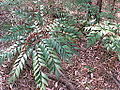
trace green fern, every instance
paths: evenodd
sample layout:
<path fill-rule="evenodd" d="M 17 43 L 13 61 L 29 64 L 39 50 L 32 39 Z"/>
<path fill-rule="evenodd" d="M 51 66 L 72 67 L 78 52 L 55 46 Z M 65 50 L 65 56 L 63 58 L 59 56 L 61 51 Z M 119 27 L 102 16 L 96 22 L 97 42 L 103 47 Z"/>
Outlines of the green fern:
<path fill-rule="evenodd" d="M 108 50 L 115 51 L 118 55 L 119 58 L 120 50 L 120 35 L 119 37 L 120 31 L 119 33 L 120 28 L 119 30 L 120 26 L 119 28 L 120 25 L 107 23 L 106 24 L 104 23 L 106 25 L 97 25 L 92 27 L 90 32 L 87 36 L 88 40 L 88 46 L 92 46 L 93 45 L 97 43 L 95 42 L 101 42 L 107 49 Z"/>
<path fill-rule="evenodd" d="M 24 25 L 14 26 L 14 27 L 10 28 L 10 30 L 8 31 L 8 34 L 6 35 L 2 39 L 0 39 L 0 41 L 3 41 L 4 42 L 5 41 L 19 40 L 21 38 L 21 36 L 23 36 L 24 35 L 25 36 L 27 34 L 33 31 L 33 30 L 30 30 L 31 29 L 33 29 L 27 26 L 24 26 Z M 29 29 L 29 30 L 28 30 Z"/>
<path fill-rule="evenodd" d="M 35 78 L 35 80 L 37 84 L 37 86 L 41 88 L 40 90 L 45 90 L 45 86 L 49 84 L 47 82 L 48 78 L 46 74 L 45 74 L 41 71 L 41 67 L 45 67 L 46 65 L 45 58 L 44 60 L 43 53 L 40 47 L 38 47 L 37 50 L 34 51 L 33 54 L 34 52 L 33 57 L 33 70 Z"/>
<path fill-rule="evenodd" d="M 1 52 L 0 58 L 1 56 L 0 61 L 0 65 L 4 60 L 9 59 L 13 59 L 11 58 L 17 55 L 15 54 L 20 54 L 21 51 L 23 46 L 24 40 L 25 39 L 21 39 L 24 37 L 19 37 L 22 38 L 18 41 L 17 41 L 11 46 L 5 50 L 3 51 L 1 50 L 0 54 Z"/>
<path fill-rule="evenodd" d="M 21 72 L 23 71 L 24 67 L 26 64 L 27 62 L 29 65 L 29 60 L 32 60 L 33 74 L 37 85 L 40 89 L 41 90 L 45 90 L 45 87 L 48 86 L 48 80 L 49 80 L 47 76 L 43 70 L 43 68 L 46 68 L 47 69 L 49 73 L 53 73 L 54 74 L 59 78 L 62 69 L 61 64 L 62 61 L 60 60 L 66 60 L 64 61 L 70 62 L 70 58 L 75 54 L 77 54 L 75 50 L 79 48 L 75 47 L 77 45 L 76 42 L 80 37 L 82 34 L 77 26 L 76 28 L 76 24 L 78 24 L 77 18 L 75 18 L 72 14 L 71 16 L 68 12 L 61 9 L 57 12 L 55 9 L 54 12 L 58 17 L 54 18 L 54 19 L 51 24 L 45 25 L 47 24 L 46 21 L 45 14 L 49 14 L 48 12 L 49 10 L 47 6 L 42 7 L 44 3 L 39 1 L 35 2 L 34 3 L 34 4 L 35 10 L 32 10 L 32 14 L 31 11 L 24 9 L 21 7 L 18 11 L 16 10 L 11 14 L 15 14 L 15 16 L 18 20 L 5 32 L 9 34 L 7 34 L 0 39 L 3 42 L 15 42 L 15 43 L 9 51 L 5 52 L 6 51 L 1 52 L 0 59 L 2 61 L 13 58 L 15 58 L 15 61 L 12 69 L 10 73 L 9 83 L 13 83 L 16 79 L 20 77 Z M 22 21 L 22 24 L 18 23 Z M 15 55 L 17 54 L 18 56 Z"/>
<path fill-rule="evenodd" d="M 58 57 L 56 52 L 54 50 L 52 46 L 51 48 L 47 42 L 47 40 L 42 40 L 42 42 L 40 42 L 40 47 L 44 49 L 43 54 L 44 52 L 45 58 L 47 61 L 46 61 L 48 69 L 49 67 L 50 72 L 53 72 L 58 76 L 60 72 L 61 67 L 60 66 L 61 63 L 59 57 Z"/>
<path fill-rule="evenodd" d="M 17 77 L 18 78 L 20 75 L 20 73 L 23 69 L 27 59 L 27 56 L 23 50 L 23 53 L 22 51 L 16 60 L 13 66 L 11 73 L 10 72 L 11 77 L 9 79 L 9 83 L 11 83 L 15 81 Z"/>
<path fill-rule="evenodd" d="M 12 59 L 15 58 L 15 63 L 14 61 L 13 67 L 10 73 L 9 83 L 14 83 L 15 80 L 20 77 L 21 72 L 23 71 L 26 64 L 27 63 L 29 64 L 30 60 L 32 60 L 32 66 L 33 74 L 37 87 L 41 90 L 46 90 L 46 86 L 48 86 L 48 82 L 49 78 L 43 70 L 43 69 L 47 69 L 48 73 L 52 73 L 56 75 L 58 79 L 60 75 L 62 70 L 61 64 L 62 60 L 65 60 L 66 62 L 70 62 L 70 58 L 75 54 L 77 54 L 78 53 L 74 50 L 79 48 L 75 47 L 77 46 L 76 41 L 81 38 L 80 37 L 85 30 L 87 34 L 88 43 L 88 47 L 89 46 L 93 45 L 100 41 L 108 50 L 111 50 L 117 52 L 119 59 L 120 57 L 120 29 L 119 31 L 120 26 L 120 25 L 119 25 L 101 24 L 93 26 L 91 26 L 94 22 L 79 20 L 81 19 L 70 14 L 69 10 L 64 9 L 67 7 L 62 8 L 58 7 L 52 8 L 48 5 L 48 6 L 43 2 L 39 0 L 31 0 L 32 7 L 28 5 L 24 6 L 22 6 L 23 3 L 18 2 L 19 0 L 15 1 L 11 1 L 0 4 L 0 6 L 8 5 L 11 8 L 17 7 L 11 14 L 14 16 L 13 20 L 11 24 L 9 29 L 5 31 L 5 35 L 0 39 L 0 42 L 14 42 L 15 44 L 10 47 L 9 50 L 0 52 L 0 60 L 1 62 L 8 59 Z M 85 11 L 91 11 L 90 16 L 94 16 L 98 12 L 98 8 L 94 5 L 90 5 L 88 2 L 92 1 L 90 0 L 76 0 L 75 2 L 70 5 L 74 5 L 75 9 Z M 50 24 L 47 23 L 49 19 L 47 18 L 52 15 L 52 19 Z M 81 25 L 80 21 L 83 21 L 83 25 L 84 24 L 81 29 L 80 25 Z M 10 11 L 9 7 L 7 11 Z M 112 35 L 108 35 L 109 32 Z M 23 7 L 19 7 L 20 5 Z M 24 0 L 22 1 L 25 2 Z"/>

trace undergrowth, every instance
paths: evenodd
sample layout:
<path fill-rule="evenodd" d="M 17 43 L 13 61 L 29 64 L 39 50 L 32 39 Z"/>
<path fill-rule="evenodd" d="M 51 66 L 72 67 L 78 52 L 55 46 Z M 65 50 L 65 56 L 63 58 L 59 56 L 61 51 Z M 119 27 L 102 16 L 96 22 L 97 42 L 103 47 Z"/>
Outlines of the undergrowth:
<path fill-rule="evenodd" d="M 79 54 L 75 50 L 80 48 L 75 47 L 77 46 L 76 41 L 82 37 L 83 36 L 87 37 L 88 41 L 88 46 L 94 45 L 98 42 L 102 43 L 107 49 L 108 50 L 114 51 L 118 54 L 119 60 L 120 58 L 120 25 L 112 23 L 114 24 L 109 23 L 99 24 L 93 23 L 97 20 L 92 18 L 85 20 L 81 20 L 80 18 L 73 16 L 75 15 L 70 14 L 69 10 L 65 10 L 64 8 L 58 7 L 53 8 L 52 5 L 48 4 L 46 6 L 46 3 L 35 0 L 34 2 L 34 0 L 30 2 L 29 1 L 23 2 L 24 0 L 22 2 L 18 1 L 7 1 L 0 3 L 1 7 L 7 5 L 11 8 L 9 9 L 6 7 L 10 12 L 12 10 L 11 14 L 13 15 L 12 21 L 12 24 L 7 28 L 6 33 L 0 40 L 2 42 L 10 42 L 14 43 L 6 50 L 1 52 L 0 59 L 1 64 L 4 60 L 12 60 L 15 56 L 14 64 L 10 74 L 11 77 L 8 79 L 9 83 L 13 83 L 20 75 L 23 70 L 24 70 L 24 65 L 29 64 L 30 60 L 32 60 L 32 69 L 34 78 L 37 85 L 40 89 L 41 90 L 45 90 L 45 87 L 48 86 L 48 82 L 49 78 L 43 70 L 43 68 L 48 69 L 49 73 L 53 73 L 58 77 L 60 76 L 62 68 L 61 65 L 61 61 L 64 60 L 67 62 L 70 62 L 70 58 L 75 54 Z M 95 7 L 96 6 L 91 6 L 85 2 L 77 3 L 85 7 L 81 9 L 86 9 L 94 11 Z M 49 21 L 49 17 L 53 17 L 52 21 Z M 97 10 L 94 12 L 92 12 L 92 15 L 96 14 Z M 80 9 L 81 7 L 77 9 L 79 10 Z M 47 23 L 50 22 L 49 24 Z"/>

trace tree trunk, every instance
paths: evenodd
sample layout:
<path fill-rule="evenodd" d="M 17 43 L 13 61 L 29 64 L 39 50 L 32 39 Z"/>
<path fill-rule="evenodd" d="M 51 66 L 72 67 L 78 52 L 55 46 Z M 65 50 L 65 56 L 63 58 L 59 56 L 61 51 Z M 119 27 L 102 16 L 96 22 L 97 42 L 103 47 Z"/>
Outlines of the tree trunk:
<path fill-rule="evenodd" d="M 98 13 L 96 13 L 95 17 L 97 22 L 99 23 L 100 19 L 100 15 L 99 14 L 101 13 L 102 5 L 102 0 L 97 0 L 97 4 L 96 4 L 98 7 Z"/>
<path fill-rule="evenodd" d="M 112 12 L 114 10 L 115 2 L 117 0 L 113 0 L 112 5 Z"/>
<path fill-rule="evenodd" d="M 102 6 L 102 0 L 97 0 L 97 4 L 96 4 L 99 8 L 99 14 L 101 12 Z"/>

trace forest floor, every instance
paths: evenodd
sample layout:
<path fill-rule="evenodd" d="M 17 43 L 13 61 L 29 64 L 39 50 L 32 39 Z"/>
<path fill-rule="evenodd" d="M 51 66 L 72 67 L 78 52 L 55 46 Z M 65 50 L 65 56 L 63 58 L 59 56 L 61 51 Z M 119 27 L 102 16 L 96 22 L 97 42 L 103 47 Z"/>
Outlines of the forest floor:
<path fill-rule="evenodd" d="M 55 79 L 55 77 L 51 77 L 54 78 L 50 80 L 48 85 L 47 90 L 70 90 L 66 83 L 69 83 L 74 86 L 74 89 L 72 90 L 120 90 L 120 63 L 114 52 L 108 52 L 106 49 L 99 45 L 94 46 L 90 48 L 85 48 L 86 44 L 86 40 L 84 39 L 80 39 L 82 40 L 78 41 L 80 49 L 78 52 L 79 52 L 79 55 L 76 56 L 76 55 L 71 59 L 72 61 L 72 63 L 70 63 L 62 62 L 63 71 L 63 75 L 65 76 L 61 76 L 59 80 Z M 14 84 L 8 85 L 7 82 L 7 78 L 9 77 L 9 73 L 11 69 L 12 65 L 11 62 L 7 61 L 1 66 L 0 67 L 0 81 L 1 79 L 0 86 L 0 90 L 39 90 L 34 87 L 36 86 L 34 80 L 34 79 L 32 75 L 32 71 L 27 68 L 27 65 L 20 77 Z"/>
<path fill-rule="evenodd" d="M 86 40 L 87 39 L 83 38 L 78 41 L 78 47 L 81 49 L 77 52 L 79 52 L 79 55 L 74 55 L 72 59 L 70 60 L 73 62 L 69 63 L 63 61 L 62 63 L 63 71 L 62 70 L 63 74 L 58 80 L 53 76 L 55 75 L 50 76 L 49 84 L 47 88 L 47 90 L 120 90 L 120 61 L 119 61 L 117 56 L 114 52 L 108 51 L 103 47 L 100 45 L 96 45 L 89 48 L 85 48 L 86 46 Z M 36 84 L 35 84 L 32 72 L 28 66 L 25 66 L 25 67 L 19 79 L 13 84 L 9 85 L 7 82 L 7 80 L 9 76 L 10 71 L 12 67 L 13 63 L 9 61 L 5 61 L 0 67 L 0 90 L 38 90 L 40 89 L 36 89 Z M 0 43 L 0 50 L 6 45 Z M 74 89 L 70 89 L 71 86 L 70 85 L 74 86 L 72 88 Z M 7 47 L 9 45 L 7 44 L 6 44 Z M 3 21 L 5 21 L 4 19 Z"/>

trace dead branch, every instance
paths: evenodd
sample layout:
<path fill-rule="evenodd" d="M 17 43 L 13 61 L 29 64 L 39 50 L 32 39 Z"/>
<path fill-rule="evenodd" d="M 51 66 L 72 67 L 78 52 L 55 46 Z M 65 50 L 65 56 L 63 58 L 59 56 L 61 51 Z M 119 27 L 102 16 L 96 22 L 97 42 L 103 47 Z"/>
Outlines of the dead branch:
<path fill-rule="evenodd" d="M 68 90 L 77 90 L 75 86 L 71 83 L 70 83 L 68 79 L 65 78 L 64 80 L 61 76 L 58 80 L 55 75 L 47 74 L 49 78 L 55 81 L 58 81 L 67 87 Z"/>

